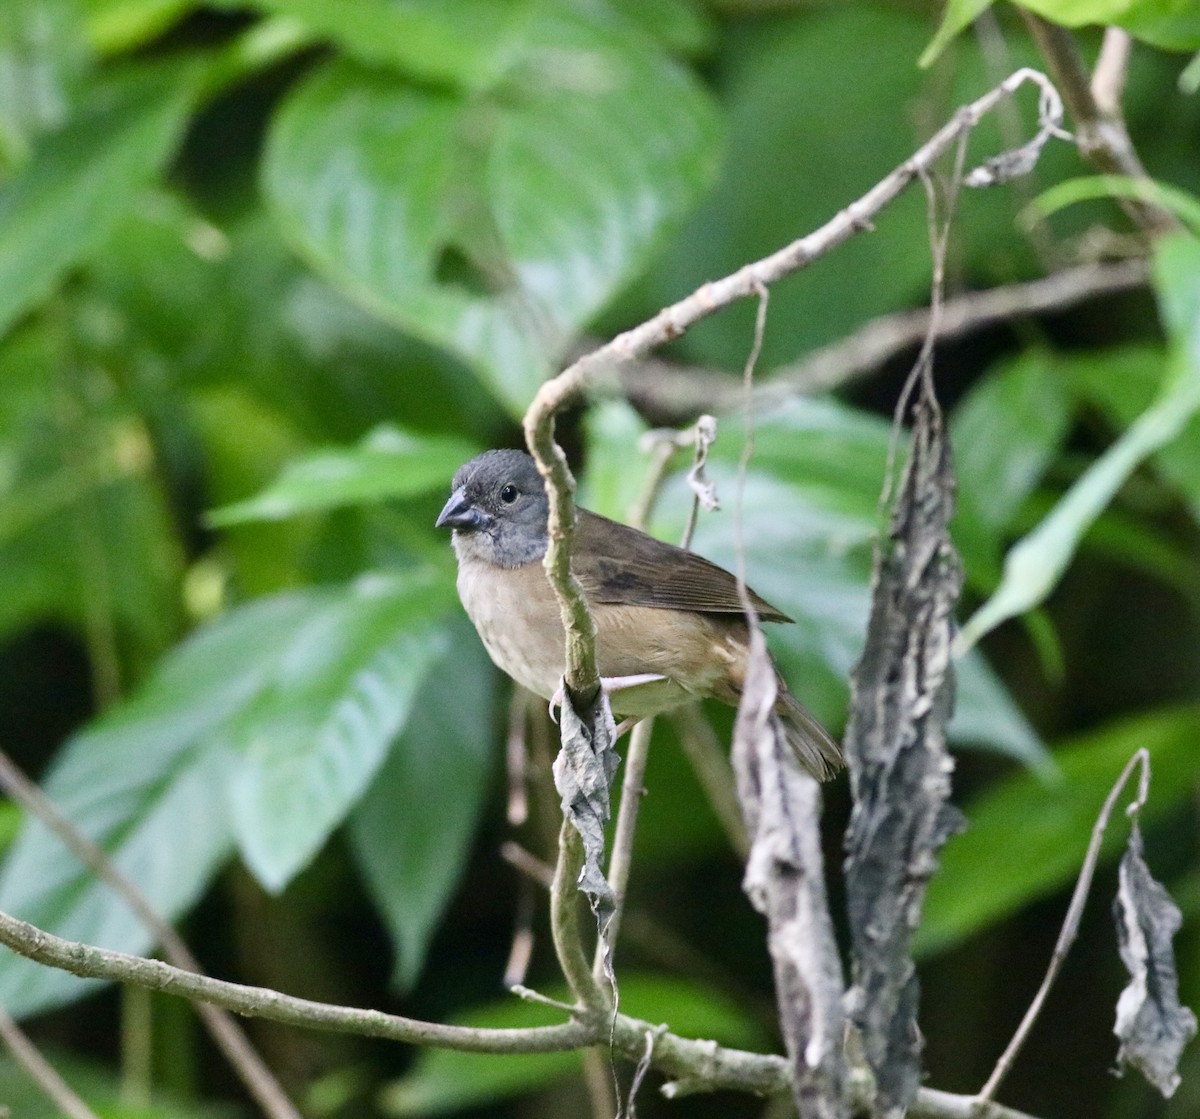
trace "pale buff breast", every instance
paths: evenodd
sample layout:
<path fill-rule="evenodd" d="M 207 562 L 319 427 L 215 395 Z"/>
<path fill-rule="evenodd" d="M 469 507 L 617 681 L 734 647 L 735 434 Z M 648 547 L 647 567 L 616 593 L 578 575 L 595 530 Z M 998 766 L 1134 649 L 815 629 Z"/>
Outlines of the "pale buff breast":
<path fill-rule="evenodd" d="M 460 552 L 457 585 L 460 598 L 490 657 L 499 668 L 528 690 L 548 700 L 556 691 L 564 673 L 563 631 L 557 605 L 540 562 L 536 561 L 517 568 L 503 569 Z"/>

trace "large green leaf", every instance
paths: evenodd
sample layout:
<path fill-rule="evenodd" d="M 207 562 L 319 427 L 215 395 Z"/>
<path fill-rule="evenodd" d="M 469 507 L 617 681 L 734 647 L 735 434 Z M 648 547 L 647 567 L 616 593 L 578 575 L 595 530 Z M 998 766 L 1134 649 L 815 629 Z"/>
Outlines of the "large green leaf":
<path fill-rule="evenodd" d="M 446 1114 L 537 1089 L 580 1068 L 580 1053 L 505 1055 L 474 1054 L 427 1048 L 420 1052 L 410 1072 L 384 1089 L 379 1105 L 387 1115 L 424 1116 Z M 721 1044 L 761 1050 L 768 1042 L 744 1007 L 707 986 L 702 987 L 690 981 L 635 972 L 620 975 L 621 1011 L 656 1023 L 665 1022 L 671 1030 L 684 1036 L 711 1038 Z M 563 1015 L 544 1006 L 513 998 L 481 1007 L 455 1018 L 456 1023 L 475 1027 L 514 1028 L 560 1023 Z M 554 989 L 545 993 L 561 1001 L 572 997 L 566 989 Z"/>
<path fill-rule="evenodd" d="M 950 429 L 960 506 L 965 504 L 995 534 L 1009 528 L 1015 514 L 1040 481 L 1066 435 L 1071 415 L 1072 396 L 1069 381 L 1063 378 L 1053 356 L 1034 349 L 992 371 L 972 389 L 956 408 Z"/>
<path fill-rule="evenodd" d="M 291 17 L 358 60 L 376 66 L 388 66 L 428 82 L 454 85 L 469 91 L 487 88 L 499 79 L 512 60 L 511 47 L 520 50 L 519 42 L 530 7 L 529 0 L 458 0 L 450 5 L 441 0 L 357 0 L 349 4 L 330 4 L 322 0 L 215 0 L 217 6 L 238 9 L 253 7 L 265 13 Z"/>
<path fill-rule="evenodd" d="M 940 871 L 931 881 L 916 946 L 926 954 L 950 947 L 977 930 L 1067 883 L 1078 874 L 1094 822 L 1108 791 L 1132 754 L 1142 746 L 1149 751 L 1153 772 L 1150 799 L 1141 816 L 1147 825 L 1169 813 L 1194 792 L 1197 769 L 1197 731 L 1200 726 L 1200 708 L 1184 707 L 1130 719 L 1078 738 L 1053 753 L 1062 779 L 1050 782 L 1028 773 L 1015 774 L 966 807 L 969 829 L 949 842 L 942 854 Z M 1102 847 L 1106 859 L 1118 854 L 1127 837 L 1127 825 L 1119 812 L 1114 814 Z"/>
<path fill-rule="evenodd" d="M 443 574 L 408 574 L 392 576 L 369 575 L 335 595 L 326 595 L 277 653 L 264 687 L 233 721 L 229 732 L 242 760 L 230 769 L 229 783 L 235 835 L 246 863 L 268 889 L 281 890 L 310 860 L 364 791 L 386 755 L 387 748 L 405 722 L 431 665 L 447 651 L 447 636 L 439 622 L 453 594 Z"/>
<path fill-rule="evenodd" d="M 959 639 L 968 647 L 1002 622 L 1040 604 L 1051 592 L 1076 551 L 1081 538 L 1136 468 L 1179 436 L 1200 409 L 1200 290 L 1200 240 L 1179 234 L 1158 243 L 1155 272 L 1162 317 L 1173 345 L 1159 393 L 1151 404 L 1065 494 L 1051 513 L 1031 532 L 1012 548 L 1005 559 L 1003 578 L 995 593 L 965 624 Z"/>
<path fill-rule="evenodd" d="M 463 357 L 517 415 L 583 324 L 643 266 L 657 238 L 681 219 L 714 167 L 716 123 L 709 101 L 690 77 L 621 23 L 543 0 L 527 0 L 509 35 L 493 46 L 505 60 L 502 80 L 472 96 L 408 85 L 397 76 L 339 60 L 320 67 L 284 104 L 273 123 L 263 170 L 266 193 L 286 237 L 334 283 L 404 330 Z"/>
<path fill-rule="evenodd" d="M 350 818 L 349 834 L 356 859 L 370 890 L 391 931 L 395 952 L 394 981 L 407 989 L 419 975 L 430 938 L 460 874 L 470 840 L 477 825 L 489 770 L 489 751 L 495 739 L 492 695 L 495 673 L 472 627 L 462 618 L 453 628 L 449 652 L 426 674 L 420 700 L 372 784 Z"/>
<path fill-rule="evenodd" d="M 131 876 L 157 911 L 170 920 L 191 904 L 233 846 L 222 773 L 233 761 L 223 732 L 226 723 L 264 688 L 276 650 L 312 610 L 307 596 L 296 594 L 259 602 L 235 612 L 180 646 L 136 695 L 70 741 L 45 779 L 44 789 L 76 827 L 106 850 Z M 137 919 L 41 824 L 32 820 L 23 830 L 0 875 L 0 908 L 67 937 L 126 951 L 144 952 L 153 940 Z M 68 974 L 7 955 L 0 960 L 0 999 L 11 1013 L 23 1014 L 77 998 L 87 986 Z"/>
<path fill-rule="evenodd" d="M 80 830 L 105 848 L 163 916 L 173 919 L 192 904 L 232 849 L 235 835 L 266 884 L 277 888 L 309 859 L 366 786 L 407 714 L 422 677 L 447 644 L 437 625 L 452 594 L 448 578 L 425 572 L 366 577 L 348 588 L 327 588 L 279 595 L 241 607 L 195 635 L 167 657 L 138 693 L 70 741 L 46 779 L 46 791 Z M 71 938 L 133 953 L 152 946 L 148 931 L 36 820 L 25 826 L 0 874 L 0 908 Z M 9 956 L 0 960 L 0 1000 L 20 1015 L 67 1001 L 87 988 L 71 976 Z"/>
<path fill-rule="evenodd" d="M 354 448 L 326 450 L 292 461 L 271 485 L 252 497 L 209 513 L 208 522 L 218 527 L 258 520 L 279 520 L 301 513 L 417 495 L 448 484 L 456 469 L 479 449 L 462 440 L 447 436 L 424 436 L 400 430 L 389 423 L 373 429 Z"/>
<path fill-rule="evenodd" d="M 135 201 L 139 190 L 159 172 L 175 147 L 194 101 L 201 72 L 198 67 L 173 65 L 129 71 L 92 89 L 86 108 L 60 130 L 42 139 L 29 163 L 0 186 L 0 335 L 9 329 L 15 320 L 48 294 L 65 270 L 94 254 Z"/>

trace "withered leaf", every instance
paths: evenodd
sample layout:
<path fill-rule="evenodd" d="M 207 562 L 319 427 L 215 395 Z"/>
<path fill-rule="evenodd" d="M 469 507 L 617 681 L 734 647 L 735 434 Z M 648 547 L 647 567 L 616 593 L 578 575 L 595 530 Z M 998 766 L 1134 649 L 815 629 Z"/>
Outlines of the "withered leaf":
<path fill-rule="evenodd" d="M 954 609 L 961 587 L 961 570 L 946 527 L 953 509 L 953 475 L 939 410 L 928 395 L 917 402 L 909 459 L 892 515 L 889 536 L 876 557 L 872 609 L 863 656 L 854 673 L 850 716 L 845 743 L 854 803 L 846 840 L 847 897 L 853 948 L 852 986 L 847 999 L 850 1016 L 861 1031 L 864 1053 L 876 1076 L 878 1113 L 899 1116 L 910 1106 L 919 1085 L 921 1040 L 917 1024 L 918 982 L 908 946 L 919 921 L 926 888 L 945 840 L 961 826 L 959 814 L 948 803 L 953 762 L 945 747 L 945 728 L 954 702 L 950 656 Z"/>
<path fill-rule="evenodd" d="M 1181 925 L 1181 913 L 1165 889 L 1151 874 L 1144 859 L 1141 832 L 1135 824 L 1119 870 L 1119 886 L 1114 908 L 1121 957 L 1132 978 L 1118 1000 L 1114 1031 L 1121 1042 L 1117 1063 L 1134 1065 L 1164 1097 L 1171 1097 L 1180 1080 L 1177 1069 L 1182 1050 L 1197 1032 L 1196 1014 L 1179 1004 L 1177 974 L 1171 941 Z"/>
<path fill-rule="evenodd" d="M 781 1025 L 793 1071 L 793 1093 L 799 1114 L 809 1119 L 843 1119 L 848 1113 L 844 1090 L 846 1075 L 843 1047 L 842 972 L 828 911 L 819 830 L 821 799 L 819 783 L 801 767 L 773 710 L 777 680 L 758 626 L 752 629 L 749 661 L 734 732 L 733 755 L 739 798 L 752 844 L 742 885 L 753 904 L 766 918 Z"/>

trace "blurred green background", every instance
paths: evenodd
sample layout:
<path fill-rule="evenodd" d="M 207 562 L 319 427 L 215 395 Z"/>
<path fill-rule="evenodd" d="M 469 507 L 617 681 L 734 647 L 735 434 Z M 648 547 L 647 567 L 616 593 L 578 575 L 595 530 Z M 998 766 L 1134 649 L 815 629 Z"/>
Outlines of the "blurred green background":
<path fill-rule="evenodd" d="M 551 860 L 558 815 L 548 776 L 552 734 L 538 711 L 529 731 L 531 818 L 518 828 L 505 821 L 509 684 L 495 675 L 455 600 L 449 542 L 432 527 L 455 467 L 479 448 L 520 445 L 520 417 L 538 384 L 577 351 L 821 224 L 901 162 L 955 110 L 1037 55 L 1016 10 L 999 6 L 919 69 L 942 12 L 935 3 L 771 3 L 687 0 L 6 0 L 0 8 L 0 743 L 175 921 L 211 973 L 304 996 L 444 1021 L 512 1023 L 555 1019 L 504 994 L 501 980 L 515 927 L 532 908 L 536 944 L 528 983 L 560 994 L 540 893 L 499 855 L 508 838 Z M 980 1087 L 1042 977 L 1096 810 L 1130 752 L 1145 745 L 1154 760 L 1146 854 L 1185 912 L 1178 950 L 1183 1002 L 1200 1004 L 1200 397 L 1200 250 L 1184 235 L 1162 247 L 1150 286 L 984 330 L 938 348 L 936 375 L 958 454 L 965 618 L 1000 585 L 1004 552 L 1074 493 L 1097 492 L 1096 467 L 1157 407 L 1173 438 L 1144 448 L 1065 551 L 1066 573 L 1039 610 L 997 630 L 960 664 L 956 795 L 973 827 L 948 845 L 919 937 L 929 1084 L 961 1093 Z M 839 732 L 865 622 L 891 411 L 915 349 L 828 397 L 793 397 L 759 413 L 743 511 L 750 582 L 799 622 L 770 636 L 791 687 Z M 659 722 L 619 959 L 623 1009 L 687 1033 L 763 1050 L 779 1047 L 762 925 L 739 891 L 741 870 L 669 724 Z M 96 986 L 0 955 L 0 1000 L 105 1117 L 250 1115 L 252 1105 L 183 1003 Z M 308 1116 L 558 1116 L 590 1113 L 578 1056 L 470 1058 L 250 1022 L 249 1032 Z M 1001 1099 L 1041 1117 L 1185 1117 L 1200 1113 L 1200 1050 L 1185 1053 L 1183 1087 L 1167 1105 L 1135 1076 L 1114 1080 L 1113 1006 L 1124 982 L 1109 913 L 1122 825 L 1117 822 L 1077 946 Z M 931 266 L 924 196 L 917 186 L 880 216 L 874 229 L 773 290 L 759 379 L 786 379 L 788 365 L 883 313 L 928 304 Z M 1089 171 L 1069 144 L 1052 143 L 1029 180 L 960 197 L 948 259 L 949 294 L 1022 281 L 1095 254 L 1146 250 L 1115 203 L 1093 200 L 1032 223 L 1020 218 L 1039 191 Z M 1200 37 L 1193 17 L 1149 0 L 1125 13 L 1136 42 L 1124 110 L 1148 173 L 1188 194 L 1200 193 L 1200 104 L 1178 81 Z M 0 805 L 0 908 L 75 939 L 144 953 L 150 934 L 41 827 Z M 642 410 L 601 398 L 559 424 L 589 507 L 624 517 L 650 472 L 637 441 L 650 424 L 691 422 L 664 379 Z M 750 345 L 755 307 L 746 303 L 703 322 L 662 356 L 737 380 Z M 741 418 L 723 416 L 712 468 L 724 509 L 701 517 L 697 550 L 730 565 Z M 728 1093 L 666 1104 L 652 1075 L 638 1102 L 642 1115 L 754 1116 L 786 1113 Z M 1030 92 L 978 128 L 968 161 L 1024 139 L 1035 125 Z M 55 1113 L 5 1058 L 0 1098 L 21 1119 Z M 652 528 L 677 539 L 690 501 L 679 471 L 662 491 Z M 836 907 L 845 780 L 828 791 L 827 852 Z M 1043 11 L 1085 20 L 1103 5 L 1044 3 Z M 1078 40 L 1091 60 L 1101 33 L 1085 27 Z M 710 712 L 724 742 L 731 713 Z"/>

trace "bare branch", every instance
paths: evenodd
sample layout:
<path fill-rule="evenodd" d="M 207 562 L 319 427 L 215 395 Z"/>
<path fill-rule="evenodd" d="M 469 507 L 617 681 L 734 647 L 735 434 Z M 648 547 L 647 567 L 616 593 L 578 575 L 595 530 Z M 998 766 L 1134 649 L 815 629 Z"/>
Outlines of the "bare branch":
<path fill-rule="evenodd" d="M 67 1119 L 98 1119 L 97 1115 L 78 1095 L 38 1050 L 7 1012 L 0 1007 L 0 1037 L 14 1058 Z"/>
<path fill-rule="evenodd" d="M 1147 174 L 1134 147 L 1117 104 L 1101 105 L 1095 94 L 1098 84 L 1102 98 L 1114 100 L 1118 92 L 1114 85 L 1116 67 L 1115 48 L 1109 47 L 1110 57 L 1104 60 L 1105 72 L 1098 83 L 1090 79 L 1071 31 L 1022 8 L 1021 13 L 1062 94 L 1076 126 L 1076 141 L 1081 155 L 1103 172 L 1126 175 L 1138 179 L 1148 179 Z M 1180 228 L 1178 220 L 1169 211 L 1151 203 L 1124 199 L 1122 206 L 1139 227 L 1149 233 L 1159 233 Z"/>
<path fill-rule="evenodd" d="M 633 727 L 626 753 L 621 799 L 612 845 L 607 878 L 613 893 L 613 911 L 606 926 L 605 937 L 614 952 L 619 931 L 632 861 L 633 844 L 641 800 L 646 791 L 644 782 L 654 724 L 654 718 L 646 718 Z M 604 977 L 604 943 L 598 943 L 593 964 L 593 975 L 598 981 Z"/>
<path fill-rule="evenodd" d="M 749 854 L 750 843 L 737 799 L 732 766 L 713 729 L 695 704 L 689 704 L 672 711 L 670 716 L 679 737 L 681 746 L 700 782 L 712 808 L 734 851 L 743 859 Z"/>
<path fill-rule="evenodd" d="M 1099 857 L 1102 840 L 1115 804 L 1136 767 L 1140 765 L 1142 770 L 1137 797 L 1130 808 L 1131 812 L 1141 808 L 1147 798 L 1149 775 L 1149 754 L 1143 747 L 1132 756 L 1108 794 L 1092 830 L 1091 838 L 1069 907 L 1043 981 L 1015 1033 L 978 1096 L 979 1100 L 991 1100 L 1010 1070 L 1034 1023 L 1077 935 L 1081 918 Z"/>
<path fill-rule="evenodd" d="M 59 838 L 79 861 L 117 894 L 152 934 L 169 961 L 183 970 L 202 973 L 201 966 L 174 928 L 159 915 L 135 883 L 121 871 L 102 849 L 81 833 L 36 784 L 29 780 L 4 752 L 0 750 L 0 787 Z M 230 1015 L 213 1006 L 198 1004 L 196 1010 L 218 1046 L 265 1114 L 272 1119 L 300 1119 L 300 1115 L 271 1071 L 251 1044 L 245 1033 Z"/>
<path fill-rule="evenodd" d="M 554 439 L 555 416 L 604 379 L 613 379 L 619 366 L 680 335 L 701 319 L 812 263 L 860 231 L 872 228 L 872 219 L 977 125 L 982 118 L 1028 82 L 1039 87 L 1043 130 L 1058 128 L 1062 114 L 1062 102 L 1050 81 L 1037 70 L 1020 69 L 976 101 L 958 110 L 950 121 L 905 162 L 816 231 L 722 279 L 710 283 L 576 361 L 567 370 L 542 385 L 523 419 L 526 442 L 547 485 L 549 542 L 544 564 L 558 598 L 566 635 L 566 690 L 590 704 L 599 692 L 594 627 L 582 590 L 571 572 L 570 559 L 574 530 L 574 481 L 563 453 Z"/>
<path fill-rule="evenodd" d="M 593 1043 L 604 1028 L 584 1020 L 527 1029 L 480 1029 L 425 1022 L 373 1010 L 332 1005 L 290 996 L 276 991 L 224 981 L 158 961 L 65 940 L 0 911 L 0 943 L 28 959 L 84 977 L 126 983 L 214 1005 L 244 1016 L 263 1018 L 295 1026 L 475 1052 L 558 1052 Z"/>
<path fill-rule="evenodd" d="M 664 1095 L 675 1097 L 692 1092 L 726 1089 L 764 1096 L 786 1093 L 789 1088 L 788 1062 L 782 1057 L 730 1049 L 709 1041 L 682 1038 L 669 1032 L 658 1033 L 656 1025 L 619 1013 L 612 1022 L 606 1013 L 575 1010 L 576 1020 L 558 1025 L 532 1028 L 488 1029 L 430 1023 L 373 1010 L 332 1005 L 293 997 L 271 990 L 236 984 L 180 969 L 159 961 L 140 958 L 58 938 L 0 911 L 0 942 L 20 955 L 80 976 L 126 983 L 217 1006 L 244 1016 L 262 1018 L 293 1026 L 472 1052 L 495 1053 L 561 1052 L 598 1044 L 611 1037 L 618 1052 L 636 1062 L 644 1053 L 646 1031 L 657 1033 L 652 1066 L 674 1079 L 663 1088 Z M 911 1114 L 918 1119 L 1032 1119 L 1022 1113 L 990 1102 L 921 1088 Z"/>
<path fill-rule="evenodd" d="M 1105 29 L 1100 52 L 1094 68 L 1090 88 L 1093 99 L 1099 111 L 1109 117 L 1119 116 L 1128 74 L 1128 67 L 1132 51 L 1133 41 L 1129 33 L 1122 28 L 1110 26 Z"/>
<path fill-rule="evenodd" d="M 931 328 L 929 309 L 896 312 L 872 319 L 850 335 L 776 369 L 755 388 L 755 406 L 768 406 L 792 397 L 835 390 L 868 377 L 889 360 L 922 343 L 931 332 L 937 342 L 957 338 L 993 325 L 1033 315 L 1063 311 L 1092 299 L 1145 287 L 1149 270 L 1143 258 L 1106 262 L 1095 262 L 1064 269 L 1035 280 L 965 293 L 944 302 L 938 323 Z M 705 410 L 727 413 L 737 408 L 742 396 L 740 382 L 715 369 L 685 367 L 655 359 L 627 363 L 620 371 L 622 390 L 637 406 L 657 416 L 679 418 Z"/>

